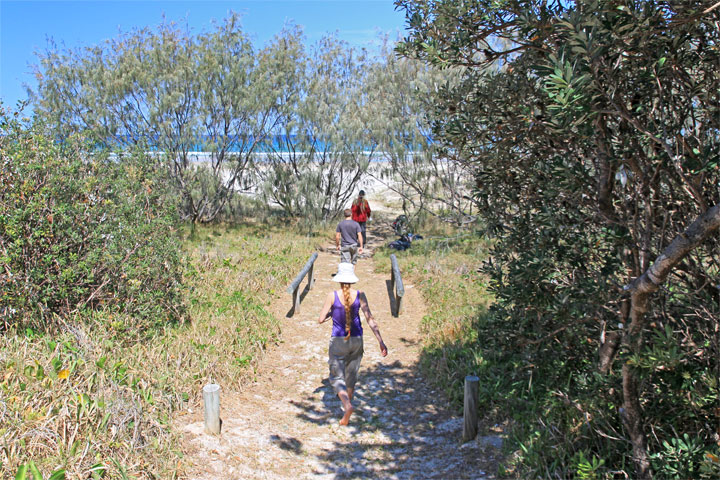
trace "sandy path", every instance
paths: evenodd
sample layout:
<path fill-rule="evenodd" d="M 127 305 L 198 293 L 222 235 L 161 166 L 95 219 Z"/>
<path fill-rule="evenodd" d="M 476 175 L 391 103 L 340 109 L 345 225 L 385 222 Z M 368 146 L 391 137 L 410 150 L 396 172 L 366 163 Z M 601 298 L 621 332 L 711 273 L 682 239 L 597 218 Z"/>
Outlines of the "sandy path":
<path fill-rule="evenodd" d="M 443 397 L 426 385 L 418 370 L 419 339 L 418 324 L 424 313 L 424 306 L 418 290 L 407 284 L 403 312 L 399 318 L 392 317 L 388 278 L 375 273 L 372 258 L 361 258 L 356 268 L 359 289 L 365 291 L 389 351 L 388 357 L 382 358 L 372 332 L 366 327 L 365 348 L 354 404 L 355 410 L 349 428 L 336 424 L 342 413 L 341 405 L 328 382 L 327 351 L 331 323 L 317 324 L 316 319 L 325 297 L 337 284 L 330 280 L 340 258 L 332 251 L 320 252 L 315 264 L 316 284 L 303 298 L 299 314 L 286 318 L 291 302 L 289 294 L 272 307 L 273 312 L 282 318 L 282 342 L 268 351 L 257 372 L 257 380 L 236 392 L 223 391 L 221 410 L 223 429 L 219 438 L 203 434 L 202 411 L 184 415 L 177 420 L 184 437 L 184 452 L 192 467 L 188 474 L 191 479 L 405 478 L 493 478 L 495 449 L 477 441 L 460 446 L 462 419 L 453 417 L 445 410 Z"/>

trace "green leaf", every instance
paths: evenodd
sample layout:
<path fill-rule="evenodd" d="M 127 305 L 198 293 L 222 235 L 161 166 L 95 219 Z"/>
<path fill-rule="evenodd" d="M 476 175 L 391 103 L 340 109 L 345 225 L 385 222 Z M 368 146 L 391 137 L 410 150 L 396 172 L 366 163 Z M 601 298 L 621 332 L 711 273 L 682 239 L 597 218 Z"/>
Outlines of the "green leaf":
<path fill-rule="evenodd" d="M 59 469 L 52 473 L 48 480 L 65 480 L 66 477 L 65 473 L 65 469 Z"/>
<path fill-rule="evenodd" d="M 15 480 L 25 480 L 27 479 L 28 465 L 24 464 L 19 467 L 17 474 L 16 472 Z"/>
<path fill-rule="evenodd" d="M 30 461 L 29 466 L 30 471 L 32 474 L 35 480 L 42 480 L 43 478 L 42 474 L 41 473 L 35 464 L 34 461 Z"/>
<path fill-rule="evenodd" d="M 90 471 L 93 479 L 99 479 L 103 477 L 105 475 L 107 468 L 104 464 L 100 463 L 97 463 L 91 467 Z"/>
<path fill-rule="evenodd" d="M 668 59 L 665 57 L 663 57 L 659 59 L 658 62 L 657 61 L 659 67 L 662 67 L 666 61 Z"/>
<path fill-rule="evenodd" d="M 99 369 L 103 369 L 107 359 L 107 356 L 102 356 L 96 361 L 96 365 Z"/>
<path fill-rule="evenodd" d="M 62 362 L 58 357 L 54 357 L 51 361 L 52 364 L 54 369 L 55 373 L 58 373 L 61 369 L 62 371 Z"/>

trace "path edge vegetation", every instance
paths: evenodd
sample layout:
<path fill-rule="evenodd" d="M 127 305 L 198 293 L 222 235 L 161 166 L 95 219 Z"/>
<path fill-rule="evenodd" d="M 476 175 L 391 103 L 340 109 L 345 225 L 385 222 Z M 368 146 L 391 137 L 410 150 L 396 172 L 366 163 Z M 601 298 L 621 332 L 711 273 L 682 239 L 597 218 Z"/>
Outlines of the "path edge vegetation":
<path fill-rule="evenodd" d="M 4 478 L 178 478 L 185 469 L 179 433 L 172 428 L 173 414 L 179 409 L 200 407 L 200 387 L 213 380 L 238 389 L 251 379 L 264 350 L 279 339 L 279 321 L 267 310 L 316 246 L 316 237 L 267 222 L 245 221 L 236 225 L 186 226 L 179 224 L 155 161 L 140 151 L 119 161 L 95 150 L 81 139 L 55 143 L 41 124 L 4 111 L 1 119 L 0 224 L 2 318 L 0 343 L 0 475 Z"/>
<path fill-rule="evenodd" d="M 544 409 L 529 409 L 536 425 L 517 437 L 523 446 L 517 464 L 529 474 L 550 477 L 611 478 L 617 476 L 676 478 L 717 476 L 719 470 L 718 393 L 718 191 L 720 58 L 718 6 L 692 2 L 602 1 L 579 2 L 543 1 L 514 2 L 397 0 L 396 5 L 406 12 L 409 35 L 398 45 L 398 52 L 446 68 L 463 68 L 463 79 L 438 93 L 432 116 L 435 138 L 473 171 L 476 185 L 474 197 L 481 222 L 494 239 L 489 262 L 483 265 L 496 301 L 491 310 L 498 350 L 517 359 L 517 369 L 530 373 L 535 392 L 524 392 L 524 400 L 539 399 Z"/>

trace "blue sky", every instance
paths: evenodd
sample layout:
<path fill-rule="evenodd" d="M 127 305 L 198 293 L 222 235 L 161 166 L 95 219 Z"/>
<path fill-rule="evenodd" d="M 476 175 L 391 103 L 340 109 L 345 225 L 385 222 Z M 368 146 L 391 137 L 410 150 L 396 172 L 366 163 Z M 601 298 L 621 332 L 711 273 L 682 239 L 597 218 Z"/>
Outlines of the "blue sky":
<path fill-rule="evenodd" d="M 270 0 L 215 1 L 177 0 L 173 1 L 131 0 L 40 1 L 28 0 L 0 0 L 0 98 L 5 106 L 14 107 L 18 101 L 27 98 L 23 84 L 35 86 L 31 65 L 37 62 L 35 52 L 45 50 L 51 37 L 59 46 L 70 48 L 91 46 L 124 32 L 147 26 L 156 26 L 164 21 L 187 22 L 194 34 L 211 28 L 213 20 L 221 20 L 232 10 L 243 14 L 242 28 L 258 46 L 270 40 L 288 22 L 302 26 L 309 43 L 313 43 L 328 32 L 337 32 L 338 37 L 357 47 L 376 48 L 380 33 L 389 34 L 393 39 L 404 31 L 405 21 L 403 12 L 395 10 L 392 0 Z"/>

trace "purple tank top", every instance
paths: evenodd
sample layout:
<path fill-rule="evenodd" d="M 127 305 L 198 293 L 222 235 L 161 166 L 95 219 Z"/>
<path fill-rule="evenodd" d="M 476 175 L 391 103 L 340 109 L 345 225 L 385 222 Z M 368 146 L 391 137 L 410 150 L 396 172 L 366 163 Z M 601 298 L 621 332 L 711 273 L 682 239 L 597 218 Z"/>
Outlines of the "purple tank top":
<path fill-rule="evenodd" d="M 337 291 L 335 291 L 335 300 L 331 308 L 331 312 L 333 320 L 333 326 L 331 336 L 336 337 L 346 337 L 345 322 L 345 311 L 344 304 L 339 298 Z M 360 293 L 359 291 L 355 300 L 350 307 L 352 320 L 351 327 L 351 337 L 358 337 L 363 335 L 363 331 L 359 315 L 360 303 L 359 299 Z"/>

